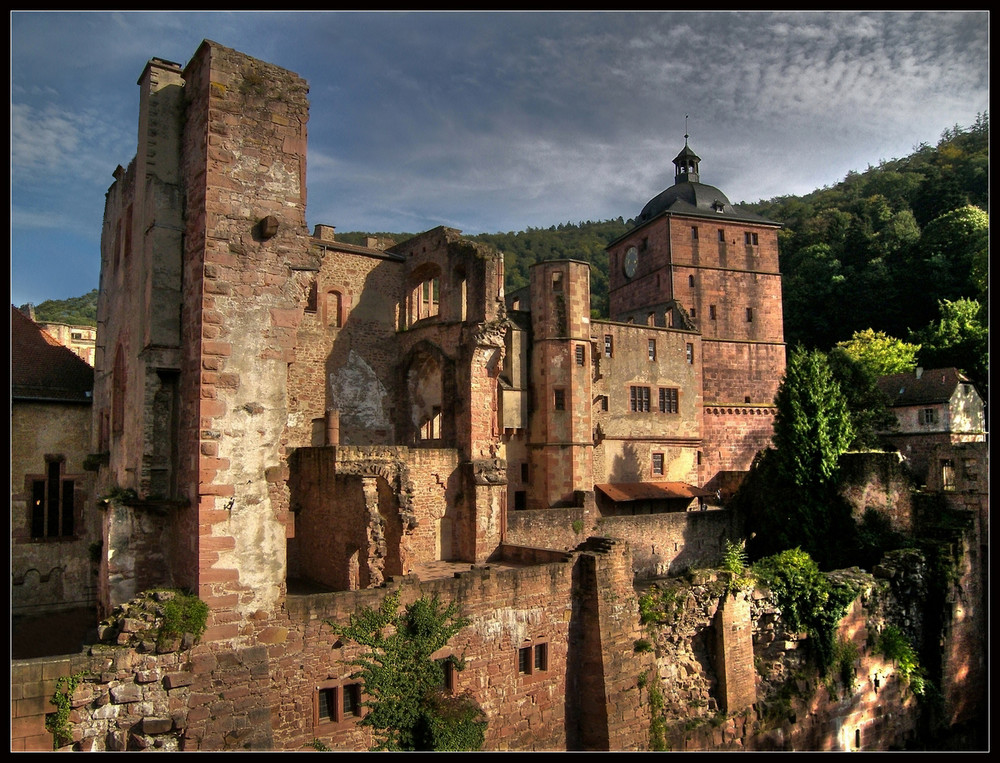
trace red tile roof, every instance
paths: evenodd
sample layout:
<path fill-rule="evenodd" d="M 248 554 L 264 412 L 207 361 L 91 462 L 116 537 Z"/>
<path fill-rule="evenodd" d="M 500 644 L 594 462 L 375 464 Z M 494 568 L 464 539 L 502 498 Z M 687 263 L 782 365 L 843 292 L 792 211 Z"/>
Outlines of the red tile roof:
<path fill-rule="evenodd" d="M 93 368 L 67 348 L 61 345 L 30 319 L 11 305 L 11 399 L 77 402 L 90 402 L 93 388 L 94 376 Z"/>
<path fill-rule="evenodd" d="M 594 486 L 614 501 L 621 502 L 643 500 L 679 499 L 690 499 L 715 495 L 713 493 L 682 482 L 638 482 L 633 483 L 598 484 Z"/>
<path fill-rule="evenodd" d="M 942 369 L 918 369 L 918 371 L 891 375 L 882 377 L 877 382 L 878 387 L 888 398 L 891 407 L 940 403 L 949 402 L 958 384 L 972 382 L 955 368 L 944 368 Z"/>

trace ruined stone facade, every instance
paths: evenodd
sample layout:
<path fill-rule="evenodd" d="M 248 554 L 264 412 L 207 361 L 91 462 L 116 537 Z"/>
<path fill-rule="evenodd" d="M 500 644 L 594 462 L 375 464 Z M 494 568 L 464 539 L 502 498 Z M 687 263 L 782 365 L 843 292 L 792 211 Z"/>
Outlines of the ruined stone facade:
<path fill-rule="evenodd" d="M 640 677 L 657 672 L 653 655 L 636 647 L 642 632 L 633 580 L 715 563 L 736 520 L 714 500 L 770 438 L 773 395 L 784 368 L 775 224 L 741 213 L 718 190 L 697 183 L 697 158 L 684 147 L 674 191 L 651 201 L 633 230 L 612 245 L 612 321 L 590 321 L 589 266 L 573 260 L 536 264 L 527 295 L 505 297 L 502 255 L 441 226 L 401 243 L 371 240 L 363 247 L 338 241 L 332 226 L 305 227 L 307 84 L 297 75 L 206 40 L 186 67 L 153 58 L 140 79 L 140 128 L 136 160 L 115 172 L 105 211 L 95 395 L 95 452 L 104 454 L 97 494 L 111 496 L 104 511 L 100 601 L 106 615 L 150 587 L 188 588 L 209 605 L 208 630 L 182 661 L 133 649 L 94 650 L 88 669 L 100 676 L 78 706 L 77 744 L 82 748 L 306 749 L 315 739 L 335 749 L 367 749 L 372 739 L 348 700 L 360 691 L 350 663 L 360 647 L 339 641 L 330 626 L 398 591 L 404 604 L 426 595 L 457 603 L 470 622 L 449 644 L 467 663 L 454 688 L 469 691 L 487 714 L 487 750 L 646 749 L 650 745 L 651 695 Z M 750 608 L 734 603 L 714 623 L 721 707 L 751 706 L 757 682 L 747 661 Z M 708 189 L 712 200 L 681 198 Z"/>

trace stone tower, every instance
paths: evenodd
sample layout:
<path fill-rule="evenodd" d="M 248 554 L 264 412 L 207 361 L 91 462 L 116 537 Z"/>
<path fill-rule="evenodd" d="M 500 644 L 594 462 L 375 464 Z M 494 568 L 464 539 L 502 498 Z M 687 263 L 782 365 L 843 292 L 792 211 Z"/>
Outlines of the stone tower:
<path fill-rule="evenodd" d="M 723 191 L 700 182 L 700 157 L 686 144 L 674 159 L 675 183 L 647 203 L 627 233 L 609 245 L 609 299 L 611 320 L 646 324 L 652 314 L 673 325 L 688 323 L 701 333 L 704 410 L 699 484 L 725 490 L 727 473 L 747 470 L 756 452 L 767 446 L 772 432 L 773 401 L 785 364 L 777 235 L 780 225 L 730 203 Z"/>

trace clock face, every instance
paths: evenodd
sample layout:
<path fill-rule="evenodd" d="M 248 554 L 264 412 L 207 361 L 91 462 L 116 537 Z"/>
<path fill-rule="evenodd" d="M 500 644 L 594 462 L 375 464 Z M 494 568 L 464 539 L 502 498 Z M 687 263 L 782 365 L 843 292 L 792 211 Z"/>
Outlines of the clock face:
<path fill-rule="evenodd" d="M 626 277 L 631 278 L 635 275 L 638 262 L 638 251 L 635 246 L 631 246 L 625 253 L 623 266 Z"/>

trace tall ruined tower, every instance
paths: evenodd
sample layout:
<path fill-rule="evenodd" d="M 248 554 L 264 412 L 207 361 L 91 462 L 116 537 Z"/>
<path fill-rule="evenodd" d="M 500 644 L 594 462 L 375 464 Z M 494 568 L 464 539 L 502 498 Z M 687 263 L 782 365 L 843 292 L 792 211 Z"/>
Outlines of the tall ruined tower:
<path fill-rule="evenodd" d="M 109 455 L 98 478 L 105 491 L 132 490 L 132 499 L 117 504 L 106 520 L 104 607 L 113 606 L 150 585 L 184 586 L 196 591 L 212 606 L 216 638 L 238 634 L 238 625 L 224 625 L 269 607 L 281 596 L 288 498 L 283 478 L 287 407 L 284 392 L 302 290 L 301 273 L 313 269 L 305 221 L 307 86 L 297 75 L 206 40 L 185 68 L 155 59 L 142 75 L 138 152 L 129 170 L 116 172 L 106 205 L 102 253 L 99 356 L 95 399 L 101 423 L 98 450 Z"/>
<path fill-rule="evenodd" d="M 774 398 L 785 364 L 777 235 L 780 225 L 733 205 L 720 189 L 700 182 L 700 158 L 686 145 L 674 159 L 676 182 L 645 205 L 630 231 L 609 245 L 609 297 L 611 320 L 645 323 L 650 315 L 667 315 L 669 320 L 689 322 L 701 335 L 704 409 L 699 483 L 712 489 L 725 488 L 726 472 L 746 471 L 756 453 L 767 446 L 772 432 Z"/>

